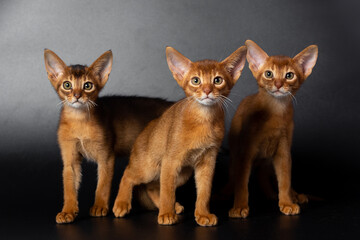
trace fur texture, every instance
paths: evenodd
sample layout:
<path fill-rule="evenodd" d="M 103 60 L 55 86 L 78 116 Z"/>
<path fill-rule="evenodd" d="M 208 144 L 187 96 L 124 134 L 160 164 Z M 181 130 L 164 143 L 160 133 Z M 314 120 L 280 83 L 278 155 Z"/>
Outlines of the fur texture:
<path fill-rule="evenodd" d="M 249 215 L 248 196 L 248 183 L 253 163 L 257 158 L 260 165 L 265 163 L 267 158 L 273 164 L 278 182 L 280 211 L 287 215 L 295 215 L 301 211 L 298 203 L 307 202 L 307 197 L 292 190 L 291 185 L 291 157 L 290 152 L 294 125 L 292 100 L 301 85 L 310 74 L 317 60 L 318 48 L 314 45 L 309 46 L 293 58 L 282 56 L 269 56 L 257 45 L 252 40 L 247 40 L 245 44 L 248 48 L 247 59 L 249 63 L 249 67 L 257 81 L 259 88 L 259 93 L 247 97 L 241 102 L 233 118 L 229 136 L 230 153 L 231 155 L 230 176 L 234 184 L 235 198 L 233 207 L 228 216 L 236 218 L 240 217 L 245 218 Z"/>
<path fill-rule="evenodd" d="M 135 185 L 144 184 L 148 195 L 152 202 L 159 210 L 158 223 L 164 225 L 175 224 L 178 220 L 177 214 L 183 212 L 183 207 L 175 201 L 175 191 L 177 187 L 183 185 L 190 177 L 194 170 L 197 192 L 197 198 L 195 212 L 195 221 L 202 226 L 212 226 L 217 224 L 217 217 L 209 212 L 209 203 L 213 176 L 217 154 L 224 136 L 224 113 L 223 104 L 232 87 L 240 76 L 245 63 L 246 47 L 242 46 L 222 62 L 207 60 L 192 62 L 170 46 L 166 49 L 167 61 L 170 69 L 175 79 L 185 92 L 187 97 L 173 105 L 159 118 L 151 122 L 137 138 L 131 153 L 129 164 L 126 168 L 120 184 L 119 191 L 113 209 L 115 217 L 124 217 L 131 209 L 132 192 Z"/>
<path fill-rule="evenodd" d="M 108 205 L 115 158 L 116 155 L 128 155 L 137 136 L 151 120 L 161 115 L 172 103 L 159 99 L 154 99 L 135 97 L 110 97 L 98 98 L 98 94 L 108 80 L 112 64 L 112 54 L 109 50 L 101 56 L 89 67 L 81 65 L 66 66 L 64 62 L 53 52 L 49 50 L 44 50 L 45 64 L 49 79 L 60 98 L 63 105 L 61 113 L 58 131 L 58 140 L 61 151 L 63 163 L 64 205 L 62 211 L 56 215 L 56 223 L 68 223 L 74 221 L 79 209 L 77 195 L 81 179 L 81 162 L 83 158 L 95 161 L 98 165 L 98 183 L 95 196 L 95 202 L 90 211 L 90 216 L 105 216 L 108 212 Z"/>

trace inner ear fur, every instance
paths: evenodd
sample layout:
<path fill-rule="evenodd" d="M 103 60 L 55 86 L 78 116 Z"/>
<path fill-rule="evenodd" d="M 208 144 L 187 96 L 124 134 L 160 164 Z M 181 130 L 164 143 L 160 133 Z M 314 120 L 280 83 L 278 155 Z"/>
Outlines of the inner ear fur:
<path fill-rule="evenodd" d="M 171 47 L 167 46 L 169 47 L 166 47 L 166 57 L 168 66 L 173 75 L 173 76 L 180 86 L 184 85 L 183 84 L 183 80 L 186 74 L 190 69 L 192 62 L 175 49 Z"/>
<path fill-rule="evenodd" d="M 93 62 L 89 68 L 89 70 L 96 78 L 99 82 L 100 86 L 103 87 L 106 83 L 108 80 L 110 73 L 112 69 L 113 59 L 113 55 L 111 50 L 109 50 L 104 53 L 97 59 Z"/>
<path fill-rule="evenodd" d="M 247 54 L 247 60 L 249 63 L 249 67 L 255 77 L 256 74 L 261 68 L 265 62 L 268 57 L 269 57 L 265 51 L 258 46 L 255 42 L 251 40 L 247 40 L 245 43 L 248 49 Z"/>
<path fill-rule="evenodd" d="M 311 74 L 312 70 L 316 63 L 318 55 L 318 49 L 317 45 L 310 45 L 294 57 L 293 59 L 301 68 L 305 77 L 305 79 Z"/>
<path fill-rule="evenodd" d="M 61 77 L 65 74 L 67 70 L 67 66 L 66 65 L 59 56 L 58 56 L 52 51 L 48 49 L 44 49 L 44 54 L 45 66 L 48 76 L 49 79 L 54 86 Z"/>
<path fill-rule="evenodd" d="M 233 84 L 235 84 L 237 80 L 238 80 L 245 65 L 247 52 L 247 48 L 246 46 L 242 46 L 235 51 L 231 54 L 231 55 L 221 62 L 225 68 L 227 72 L 231 75 L 233 82 Z"/>

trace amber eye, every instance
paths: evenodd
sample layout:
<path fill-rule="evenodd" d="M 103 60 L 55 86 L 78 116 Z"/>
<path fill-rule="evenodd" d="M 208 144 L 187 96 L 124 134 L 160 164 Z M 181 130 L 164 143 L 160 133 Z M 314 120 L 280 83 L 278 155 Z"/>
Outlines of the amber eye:
<path fill-rule="evenodd" d="M 70 90 L 72 88 L 72 84 L 68 81 L 65 81 L 63 84 L 63 88 L 66 90 Z"/>
<path fill-rule="evenodd" d="M 294 73 L 292 72 L 288 72 L 287 74 L 286 72 L 285 78 L 289 80 L 293 79 L 294 77 Z"/>
<path fill-rule="evenodd" d="M 93 88 L 93 84 L 90 82 L 86 82 L 85 84 L 84 82 L 84 87 L 82 87 L 86 90 L 91 90 Z"/>
<path fill-rule="evenodd" d="M 273 72 L 268 70 L 269 71 L 265 71 L 265 73 L 264 73 L 266 78 L 273 78 Z"/>
<path fill-rule="evenodd" d="M 194 85 L 199 85 L 201 82 L 199 78 L 197 77 L 195 77 L 191 79 L 191 83 Z"/>
<path fill-rule="evenodd" d="M 214 80 L 214 84 L 217 85 L 221 85 L 223 81 L 224 80 L 220 77 L 215 77 Z"/>

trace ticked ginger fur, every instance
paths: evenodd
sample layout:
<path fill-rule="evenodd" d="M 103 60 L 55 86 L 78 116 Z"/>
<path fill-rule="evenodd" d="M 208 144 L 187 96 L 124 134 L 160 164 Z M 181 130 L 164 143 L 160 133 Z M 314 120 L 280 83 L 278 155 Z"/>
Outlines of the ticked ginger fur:
<path fill-rule="evenodd" d="M 259 164 L 265 164 L 266 158 L 270 160 L 274 168 L 278 183 L 279 210 L 286 215 L 296 215 L 301 211 L 298 203 L 307 202 L 307 197 L 303 194 L 297 194 L 291 187 L 291 156 L 290 152 L 294 126 L 293 119 L 293 110 L 292 99 L 305 80 L 310 74 L 317 60 L 318 48 L 314 45 L 309 46 L 293 58 L 282 56 L 269 56 L 253 41 L 249 40 L 245 42 L 248 48 L 247 57 L 249 67 L 259 86 L 259 92 L 244 99 L 240 104 L 233 118 L 229 135 L 229 142 L 231 159 L 230 168 L 230 175 L 231 181 L 234 185 L 234 206 L 229 212 L 229 216 L 234 218 L 247 217 L 249 213 L 248 197 L 249 199 L 248 183 L 252 167 L 255 161 Z"/>
<path fill-rule="evenodd" d="M 194 216 L 197 223 L 202 226 L 212 226 L 217 224 L 217 217 L 210 213 L 209 204 L 216 157 L 224 136 L 224 117 L 223 102 L 240 75 L 245 63 L 246 47 L 242 46 L 222 62 L 207 60 L 192 62 L 170 46 L 166 49 L 167 61 L 172 74 L 184 91 L 187 97 L 173 105 L 160 118 L 153 120 L 137 138 L 131 153 L 129 164 L 126 168 L 119 187 L 119 191 L 113 209 L 115 217 L 124 217 L 131 209 L 132 192 L 134 185 L 146 184 L 146 191 L 153 203 L 159 210 L 158 223 L 164 225 L 170 225 L 178 222 L 177 213 L 183 212 L 183 207 L 175 199 L 175 189 L 187 181 L 194 170 L 197 193 L 197 197 Z"/>

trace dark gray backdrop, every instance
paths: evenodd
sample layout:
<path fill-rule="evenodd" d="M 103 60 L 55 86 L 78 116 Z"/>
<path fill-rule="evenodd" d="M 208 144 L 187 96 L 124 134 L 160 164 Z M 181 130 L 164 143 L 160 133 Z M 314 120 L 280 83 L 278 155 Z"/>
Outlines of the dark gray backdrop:
<path fill-rule="evenodd" d="M 0 150 L 1 160 L 15 161 L 14 158 L 24 158 L 31 154 L 57 156 L 56 131 L 60 107 L 58 98 L 46 76 L 43 60 L 43 48 L 54 50 L 68 64 L 90 64 L 106 50 L 113 49 L 114 63 L 110 79 L 102 94 L 139 95 L 178 100 L 185 95 L 173 79 L 167 66 L 165 56 L 165 46 L 173 46 L 193 61 L 206 58 L 222 60 L 249 39 L 255 40 L 269 55 L 281 54 L 293 56 L 310 44 L 317 44 L 319 48 L 319 59 L 312 74 L 297 95 L 295 135 L 293 151 L 305 157 L 303 164 L 321 163 L 337 165 L 340 161 L 350 168 L 359 165 L 359 106 L 359 46 L 360 42 L 358 8 L 353 1 L 276 0 L 272 1 L 196 1 L 192 0 L 180 1 L 156 0 L 130 1 L 50 1 L 46 0 L 30 1 L 0 1 Z M 235 109 L 241 99 L 258 90 L 247 64 L 230 97 Z M 227 119 L 227 127 L 235 110 L 230 109 Z"/>

